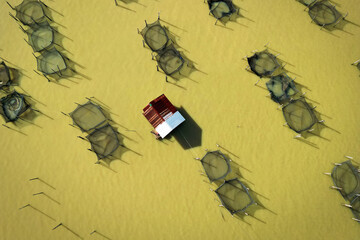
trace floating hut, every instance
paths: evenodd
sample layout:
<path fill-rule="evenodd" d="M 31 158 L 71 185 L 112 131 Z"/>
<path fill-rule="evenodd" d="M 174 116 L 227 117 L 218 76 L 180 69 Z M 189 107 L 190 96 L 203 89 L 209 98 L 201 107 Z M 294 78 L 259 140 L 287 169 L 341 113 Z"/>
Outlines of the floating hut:
<path fill-rule="evenodd" d="M 163 93 L 162 95 L 158 97 L 149 103 L 143 110 L 143 114 L 150 123 L 154 128 L 155 130 L 153 133 L 159 137 L 163 138 L 169 134 L 173 130 L 183 122 L 185 121 L 184 117 L 180 114 Z"/>

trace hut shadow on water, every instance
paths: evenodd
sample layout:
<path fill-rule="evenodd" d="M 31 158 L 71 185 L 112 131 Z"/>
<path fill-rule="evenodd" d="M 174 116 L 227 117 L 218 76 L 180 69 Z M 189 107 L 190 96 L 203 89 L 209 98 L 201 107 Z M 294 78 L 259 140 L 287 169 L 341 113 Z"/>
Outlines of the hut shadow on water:
<path fill-rule="evenodd" d="M 175 129 L 171 135 L 175 137 L 176 141 L 180 144 L 183 149 L 186 150 L 196 147 L 201 146 L 202 142 L 202 130 L 200 127 L 184 108 L 182 105 L 178 110 L 185 119 L 185 121 L 179 126 Z"/>

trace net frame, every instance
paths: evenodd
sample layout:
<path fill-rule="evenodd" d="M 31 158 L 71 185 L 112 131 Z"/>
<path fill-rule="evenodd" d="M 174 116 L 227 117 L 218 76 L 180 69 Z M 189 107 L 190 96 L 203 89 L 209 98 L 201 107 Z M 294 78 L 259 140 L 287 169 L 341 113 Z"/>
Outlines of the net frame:
<path fill-rule="evenodd" d="M 10 71 L 9 67 L 6 65 L 4 61 L 3 60 L 0 64 L 0 89 L 4 87 L 6 87 L 10 86 L 11 82 L 11 78 Z"/>
<path fill-rule="evenodd" d="M 247 208 L 256 203 L 251 196 L 248 189 L 238 178 L 234 178 L 234 179 L 227 180 L 218 187 L 215 191 L 215 192 L 219 198 L 223 206 L 229 211 L 231 215 L 233 215 L 237 213 L 245 212 Z M 226 201 L 223 200 L 223 196 L 218 192 L 222 189 L 221 188 L 228 184 L 232 186 L 232 187 L 244 192 L 247 195 L 249 202 L 244 208 L 235 210 L 232 210 L 230 206 L 227 205 Z M 232 182 L 236 182 L 240 184 L 241 188 L 241 189 L 233 184 L 230 183 Z"/>
<path fill-rule="evenodd" d="M 338 165 L 336 165 L 333 169 L 332 174 L 331 172 L 331 177 L 333 181 L 334 185 L 343 197 L 345 199 L 350 200 L 358 194 L 360 194 L 360 174 L 356 168 L 351 162 L 352 161 L 348 160 L 344 162 L 343 162 Z M 356 182 L 357 180 L 357 184 L 355 187 L 352 191 L 348 193 L 344 192 L 343 187 L 338 181 L 338 179 L 336 176 L 337 171 L 342 165 L 346 165 L 350 170 L 355 178 Z"/>
<path fill-rule="evenodd" d="M 118 137 L 117 136 L 117 132 L 110 124 L 106 124 L 106 125 L 96 129 L 92 132 L 86 137 L 89 141 L 90 142 L 92 151 L 97 155 L 98 160 L 104 159 L 109 157 L 113 153 L 115 152 L 117 148 L 121 145 Z M 98 134 L 102 134 L 103 137 L 109 137 L 115 140 L 115 146 L 109 151 L 101 153 L 98 151 L 101 146 L 98 145 L 100 144 L 96 144 L 92 139 L 93 138 Z M 106 133 L 103 133 L 108 129 L 109 129 L 112 136 Z"/>
<path fill-rule="evenodd" d="M 318 120 L 313 110 L 310 106 L 305 100 L 304 98 L 298 98 L 300 99 L 292 100 L 286 105 L 282 108 L 283 115 L 289 127 L 289 128 L 298 133 L 309 130 L 310 129 L 318 122 Z M 290 118 L 291 112 L 288 116 L 287 108 L 293 107 L 291 106 L 294 104 L 298 104 L 296 103 L 301 102 L 303 106 L 302 108 L 308 112 L 311 118 L 311 122 L 308 126 L 300 128 L 296 128 L 292 122 Z M 304 116 L 303 115 L 302 113 L 300 117 Z"/>
<path fill-rule="evenodd" d="M 92 130 L 97 128 L 103 124 L 107 121 L 107 118 L 104 113 L 102 108 L 98 105 L 89 100 L 89 101 L 84 104 L 78 104 L 77 108 L 68 115 L 72 118 L 74 125 L 78 126 L 82 132 L 88 132 Z M 90 109 L 86 107 L 90 105 L 92 106 L 90 107 L 97 109 L 98 113 L 101 114 L 104 119 L 104 120 L 98 122 L 91 127 L 86 128 L 77 120 L 76 119 L 75 115 L 84 108 L 87 108 L 88 111 L 93 111 Z"/>
<path fill-rule="evenodd" d="M 355 219 L 360 220 L 360 193 L 358 196 L 354 197 L 352 201 L 350 202 L 351 208 L 351 210 L 355 218 Z M 359 222 L 360 224 L 360 221 L 358 221 Z"/>
<path fill-rule="evenodd" d="M 211 182 L 212 182 L 225 178 L 231 171 L 230 160 L 226 158 L 222 152 L 218 150 L 217 151 L 213 151 L 207 152 L 204 156 L 200 161 L 201 162 L 205 172 L 210 181 Z M 211 166 L 211 163 L 209 163 L 205 162 L 206 158 L 210 156 L 208 155 L 213 155 L 220 156 L 225 162 L 227 166 L 227 169 L 220 177 L 214 178 L 210 176 L 211 174 L 207 171 L 207 167 L 205 167 L 205 164 L 209 164 L 207 165 Z"/>
<path fill-rule="evenodd" d="M 37 63 L 37 69 L 45 76 L 51 76 L 57 74 L 55 75 L 61 76 L 63 71 L 64 73 L 68 68 L 67 61 L 66 63 L 66 58 L 54 47 L 53 46 L 50 50 L 45 49 L 40 56 L 36 57 Z M 44 69 L 43 70 L 42 64 L 54 64 L 50 62 L 45 60 L 46 58 L 51 56 L 51 55 L 55 54 L 59 57 L 60 57 L 62 61 L 64 66 L 63 66 L 60 68 L 58 64 L 56 64 L 57 68 L 55 71 L 53 68 L 49 68 L 53 71 L 51 72 Z"/>
<path fill-rule="evenodd" d="M 164 49 L 168 44 L 170 40 L 170 39 L 167 33 L 167 29 L 160 24 L 160 19 L 157 19 L 156 21 L 150 24 L 146 24 L 145 28 L 142 29 L 140 33 L 142 36 L 145 42 L 150 49 L 155 52 L 158 52 Z M 165 36 L 165 40 L 163 44 L 162 43 L 160 47 L 156 47 L 149 41 L 151 32 L 152 33 L 158 33 L 159 35 L 162 34 Z M 159 30 L 163 32 L 162 33 L 160 32 L 159 31 Z M 155 30 L 157 29 L 158 31 Z"/>
<path fill-rule="evenodd" d="M 4 118 L 6 122 L 14 122 L 26 111 L 30 108 L 30 105 L 26 100 L 24 96 L 24 95 L 19 93 L 14 90 L 13 92 L 0 99 L 1 108 L 2 114 L 1 114 Z M 12 99 L 14 99 L 15 98 L 20 102 L 21 106 L 19 108 L 18 113 L 14 116 L 16 117 L 12 117 L 7 114 L 8 110 L 6 108 Z"/>
<path fill-rule="evenodd" d="M 285 73 L 284 73 L 279 74 L 279 75 L 271 77 L 271 78 L 266 84 L 267 88 L 270 93 L 271 97 L 272 100 L 278 103 L 280 103 L 290 99 L 292 97 L 291 96 L 295 95 L 298 91 L 296 88 L 294 81 Z M 281 89 L 282 93 L 279 97 L 272 88 L 271 90 L 271 87 L 275 84 L 281 84 Z M 293 94 L 290 94 L 289 91 L 293 90 Z"/>
<path fill-rule="evenodd" d="M 233 0 L 207 0 L 208 5 L 210 13 L 217 19 L 220 20 L 225 17 L 230 16 L 237 11 L 237 10 L 234 5 L 232 1 Z M 213 7 L 213 4 L 218 3 L 219 3 L 221 2 L 225 3 L 228 7 L 229 8 L 229 12 L 225 13 L 224 14 L 223 11 L 221 16 L 216 16 L 215 12 L 219 5 Z"/>
<path fill-rule="evenodd" d="M 166 75 L 170 76 L 177 72 L 181 71 L 180 70 L 183 66 L 185 62 L 184 58 L 183 58 L 178 50 L 171 44 L 170 45 L 158 53 L 155 57 L 159 67 L 163 70 Z M 172 60 L 179 61 L 181 62 L 178 67 L 177 67 L 171 71 L 168 71 L 167 68 L 168 63 Z M 177 58 L 179 60 L 174 60 Z M 167 59 L 170 58 L 170 60 Z"/>
<path fill-rule="evenodd" d="M 22 0 L 24 1 L 15 7 L 13 7 L 8 3 L 16 12 L 16 13 L 15 17 L 23 24 L 28 26 L 32 26 L 34 24 L 38 24 L 46 20 L 47 19 L 51 20 L 47 15 L 46 13 L 47 5 L 42 2 L 43 1 L 37 0 Z M 37 8 L 39 14 L 40 11 L 40 16 L 35 17 L 25 13 L 27 10 L 31 8 L 32 7 Z"/>
<path fill-rule="evenodd" d="M 249 57 L 247 57 L 247 61 L 252 72 L 253 72 L 258 76 L 261 78 L 270 76 L 281 66 L 279 62 L 277 60 L 276 56 L 272 54 L 266 49 L 264 50 L 259 52 L 255 52 L 253 56 Z M 256 62 L 260 61 L 261 60 L 265 58 L 260 56 L 264 56 L 265 55 L 271 60 L 274 65 L 274 68 L 272 69 L 265 69 L 265 67 L 261 67 L 263 68 L 263 73 L 262 73 L 256 69 L 257 65 Z"/>
<path fill-rule="evenodd" d="M 310 17 L 317 25 L 322 26 L 327 26 L 335 23 L 339 20 L 342 15 L 336 10 L 335 6 L 326 0 L 320 0 L 322 1 L 317 1 L 310 5 L 309 8 L 308 13 Z M 325 16 L 326 11 L 328 14 L 329 10 L 334 19 L 332 20 L 327 20 L 326 21 Z M 323 13 L 321 14 L 322 16 L 320 17 L 319 16 L 319 12 Z M 323 20 L 319 19 L 323 17 Z"/>
<path fill-rule="evenodd" d="M 42 23 L 33 25 L 28 31 L 23 30 L 28 36 L 28 43 L 32 48 L 34 52 L 39 52 L 45 49 L 47 49 L 51 47 L 55 40 L 55 31 L 47 21 L 45 21 Z M 46 34 L 50 34 L 50 38 L 49 39 L 47 35 L 48 40 L 45 40 L 45 37 L 39 35 L 44 34 L 44 30 Z M 46 42 L 45 44 L 43 43 Z"/>

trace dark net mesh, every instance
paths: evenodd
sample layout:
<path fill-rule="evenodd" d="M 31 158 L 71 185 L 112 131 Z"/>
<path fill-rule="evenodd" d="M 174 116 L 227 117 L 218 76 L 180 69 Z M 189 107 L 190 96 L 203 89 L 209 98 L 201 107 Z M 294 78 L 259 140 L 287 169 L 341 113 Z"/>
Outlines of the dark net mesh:
<path fill-rule="evenodd" d="M 351 210 L 353 214 L 355 219 L 360 223 L 360 194 L 352 200 L 350 204 L 352 206 Z"/>
<path fill-rule="evenodd" d="M 268 50 L 263 50 L 265 51 L 258 52 L 249 58 L 247 58 L 247 60 L 251 70 L 257 75 L 261 77 L 266 77 L 271 75 L 274 71 L 280 67 L 280 65 L 277 60 L 275 56 L 267 51 Z"/>
<path fill-rule="evenodd" d="M 226 16 L 230 16 L 232 13 L 236 12 L 236 8 L 234 6 L 232 2 L 232 0 L 207 0 L 208 5 L 211 13 L 216 19 L 220 19 Z"/>
<path fill-rule="evenodd" d="M 299 99 L 291 101 L 285 106 L 282 109 L 284 117 L 289 127 L 296 132 L 299 133 L 303 131 L 309 130 L 314 124 L 318 122 L 318 121 L 313 110 L 307 102 L 302 98 Z"/>
<path fill-rule="evenodd" d="M 98 159 L 103 159 L 109 157 L 120 145 L 118 137 L 115 130 L 108 124 L 104 126 L 95 130 L 89 135 L 88 134 L 87 139 L 90 141 L 92 150 L 96 153 Z"/>
<path fill-rule="evenodd" d="M 315 2 L 317 0 L 297 0 L 297 1 L 306 6 L 308 6 Z"/>
<path fill-rule="evenodd" d="M 352 164 L 350 161 L 346 161 L 334 167 L 333 172 L 332 170 L 331 176 L 333 180 L 335 186 L 338 187 L 341 194 L 345 199 L 351 200 L 356 194 L 360 194 L 360 175 L 358 171 Z"/>
<path fill-rule="evenodd" d="M 64 57 L 59 51 L 54 48 L 51 49 L 43 52 L 37 59 L 37 69 L 45 75 L 49 75 L 56 74 L 60 75 L 63 71 L 67 70 L 67 65 Z"/>
<path fill-rule="evenodd" d="M 75 125 L 76 125 L 83 131 L 88 131 L 93 129 L 99 126 L 104 123 L 107 119 L 102 111 L 101 107 L 97 105 L 90 101 L 88 101 L 88 102 L 82 105 L 78 105 L 78 106 L 70 115 Z"/>
<path fill-rule="evenodd" d="M 168 36 L 166 32 L 166 29 L 161 25 L 159 20 L 158 20 L 153 23 L 145 25 L 147 26 L 140 32 L 143 37 L 146 44 L 148 45 L 151 50 L 157 52 L 165 48 L 169 40 Z"/>
<path fill-rule="evenodd" d="M 254 200 L 253 200 L 248 191 L 248 190 L 241 181 L 236 178 L 234 179 L 228 180 L 226 181 L 217 189 L 215 191 L 219 198 L 223 206 L 232 214 L 234 214 L 240 212 L 244 212 L 250 205 L 255 204 Z"/>
<path fill-rule="evenodd" d="M 211 152 L 207 152 L 203 158 L 202 157 L 201 162 L 206 173 L 210 181 L 214 181 L 225 178 L 230 172 L 231 170 L 230 166 L 229 161 L 220 151 L 215 151 Z"/>
<path fill-rule="evenodd" d="M 273 77 L 266 83 L 267 88 L 269 91 L 271 95 L 271 97 L 274 101 L 279 103 L 284 101 L 287 100 L 298 92 L 295 86 L 294 81 L 290 77 L 283 73 L 283 74 Z"/>
<path fill-rule="evenodd" d="M 335 6 L 331 5 L 331 3 L 326 0 L 322 1 L 320 1 L 316 2 L 310 6 L 309 7 L 309 12 L 308 10 L 309 15 L 313 21 L 317 24 L 321 26 L 324 26 L 332 24 L 336 22 L 341 16 L 341 15 L 335 8 Z"/>
<path fill-rule="evenodd" d="M 167 75 L 171 75 L 179 71 L 182 67 L 184 63 L 184 60 L 179 51 L 176 50 L 173 45 L 169 45 L 168 47 L 163 50 L 156 56 L 156 60 L 159 66 Z"/>
<path fill-rule="evenodd" d="M 15 121 L 19 118 L 21 114 L 25 112 L 30 106 L 26 101 L 23 95 L 15 91 L 10 94 L 0 99 L 2 114 L 5 119 L 6 122 L 11 122 Z"/>
<path fill-rule="evenodd" d="M 19 5 L 15 7 L 16 13 L 16 18 L 17 18 L 25 25 L 31 25 L 45 21 L 47 17 L 46 18 L 45 9 L 46 7 L 41 1 L 37 0 L 23 0 L 23 2 Z"/>
<path fill-rule="evenodd" d="M 44 22 L 33 27 L 28 31 L 27 32 L 30 46 L 33 48 L 34 52 L 38 52 L 44 50 L 44 49 L 50 47 L 54 40 L 54 29 L 47 23 L 49 22 Z"/>
<path fill-rule="evenodd" d="M 4 62 L 1 62 L 0 65 L 0 88 L 4 87 L 5 86 L 9 86 L 10 84 L 10 80 L 11 80 L 9 68 L 7 66 Z"/>

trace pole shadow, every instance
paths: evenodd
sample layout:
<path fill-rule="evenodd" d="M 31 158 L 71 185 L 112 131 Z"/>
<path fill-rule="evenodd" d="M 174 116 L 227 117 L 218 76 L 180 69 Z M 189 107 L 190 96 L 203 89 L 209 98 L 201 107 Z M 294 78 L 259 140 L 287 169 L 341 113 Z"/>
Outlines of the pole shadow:
<path fill-rule="evenodd" d="M 52 229 L 53 230 L 57 229 L 57 228 L 62 226 L 64 228 L 70 232 L 77 237 L 81 239 L 83 239 L 83 237 L 82 237 L 74 231 L 67 226 L 62 223 L 59 224 Z"/>
<path fill-rule="evenodd" d="M 105 239 L 112 240 L 112 239 L 108 237 L 96 230 L 95 230 L 89 234 L 91 235 L 95 233 Z"/>
<path fill-rule="evenodd" d="M 45 216 L 53 221 L 56 221 L 54 218 L 42 211 L 30 204 L 28 204 L 20 208 L 19 209 L 19 210 L 29 207 L 36 211 L 40 213 L 44 216 Z"/>
<path fill-rule="evenodd" d="M 29 179 L 29 181 L 35 181 L 35 180 L 40 182 L 46 185 L 54 190 L 55 190 L 57 189 L 42 179 L 38 177 L 34 178 Z"/>
<path fill-rule="evenodd" d="M 59 202 L 44 192 L 39 192 L 32 195 L 35 196 L 41 195 L 46 197 L 52 201 L 58 204 L 59 205 L 61 205 L 60 202 Z"/>

